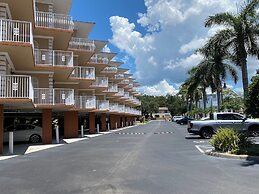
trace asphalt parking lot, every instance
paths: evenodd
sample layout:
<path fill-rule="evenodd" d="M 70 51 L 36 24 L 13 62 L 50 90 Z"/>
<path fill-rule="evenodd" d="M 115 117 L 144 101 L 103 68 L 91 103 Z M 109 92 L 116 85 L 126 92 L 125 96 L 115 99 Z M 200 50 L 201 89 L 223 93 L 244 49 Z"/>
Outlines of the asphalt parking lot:
<path fill-rule="evenodd" d="M 8 160 L 0 161 L 0 185 L 1 193 L 7 194 L 18 193 L 31 193 L 35 194 L 42 193 L 110 193 L 155 194 L 159 193 L 164 194 L 172 193 L 181 194 L 218 194 L 227 193 L 240 194 L 249 193 L 254 194 L 258 193 L 259 167 L 258 161 L 217 158 L 203 154 L 195 145 L 200 145 L 208 146 L 208 142 L 203 140 L 196 136 L 189 136 L 186 131 L 186 126 L 181 126 L 171 122 L 160 121 L 155 121 L 145 125 L 143 125 L 110 134 L 84 140 L 76 143 L 68 144 L 39 152 L 13 158 Z"/>

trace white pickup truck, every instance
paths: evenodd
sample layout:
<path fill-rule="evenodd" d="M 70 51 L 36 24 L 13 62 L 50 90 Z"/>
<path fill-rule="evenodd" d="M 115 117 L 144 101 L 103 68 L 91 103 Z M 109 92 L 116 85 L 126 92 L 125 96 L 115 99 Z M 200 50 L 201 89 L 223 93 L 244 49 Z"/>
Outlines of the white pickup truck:
<path fill-rule="evenodd" d="M 191 121 L 188 123 L 188 127 L 187 129 L 189 133 L 200 135 L 203 138 L 210 139 L 212 136 L 218 129 L 227 127 L 236 129 L 240 131 L 247 131 L 249 132 L 251 136 L 258 136 L 259 134 L 259 120 L 245 118 L 244 116 L 238 113 L 220 112 L 222 113 L 214 113 L 209 116 L 211 117 L 207 119 L 209 120 Z"/>

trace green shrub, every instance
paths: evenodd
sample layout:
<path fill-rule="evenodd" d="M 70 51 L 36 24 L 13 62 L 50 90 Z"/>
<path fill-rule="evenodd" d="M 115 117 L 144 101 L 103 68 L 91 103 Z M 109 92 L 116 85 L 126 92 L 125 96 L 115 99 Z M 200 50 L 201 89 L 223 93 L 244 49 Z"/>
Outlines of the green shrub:
<path fill-rule="evenodd" d="M 232 153 L 233 154 L 242 154 L 246 149 L 252 145 L 252 142 L 247 133 L 241 133 L 234 129 L 230 128 L 222 128 L 217 131 L 217 132 L 212 138 L 210 141 L 210 144 L 214 147 L 216 151 Z"/>

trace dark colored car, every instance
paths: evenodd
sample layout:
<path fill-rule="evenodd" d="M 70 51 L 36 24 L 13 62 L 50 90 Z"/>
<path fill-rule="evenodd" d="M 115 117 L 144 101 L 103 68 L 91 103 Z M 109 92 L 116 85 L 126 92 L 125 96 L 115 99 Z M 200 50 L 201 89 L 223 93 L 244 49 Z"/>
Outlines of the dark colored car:
<path fill-rule="evenodd" d="M 184 125 L 185 123 L 185 125 L 189 123 L 187 122 L 193 120 L 193 119 L 189 117 L 185 117 L 177 121 L 177 124 Z"/>

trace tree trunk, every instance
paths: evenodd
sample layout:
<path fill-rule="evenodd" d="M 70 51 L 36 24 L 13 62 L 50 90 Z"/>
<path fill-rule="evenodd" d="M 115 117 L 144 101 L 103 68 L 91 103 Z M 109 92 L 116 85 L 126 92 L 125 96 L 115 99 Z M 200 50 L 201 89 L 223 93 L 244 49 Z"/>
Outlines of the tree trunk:
<path fill-rule="evenodd" d="M 206 108 L 207 100 L 206 89 L 207 88 L 203 89 L 202 88 L 203 100 L 203 105 L 205 111 Z"/>
<path fill-rule="evenodd" d="M 217 89 L 217 111 L 220 112 L 221 104 L 221 93 L 219 89 Z"/>
<path fill-rule="evenodd" d="M 248 82 L 249 84 L 248 80 L 248 76 L 247 63 L 246 54 L 243 58 L 242 56 L 241 63 L 242 78 L 243 88 L 244 93 L 244 97 L 245 99 L 248 93 Z"/>

